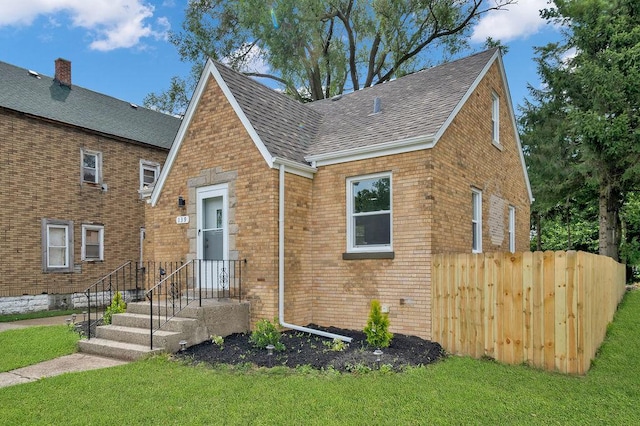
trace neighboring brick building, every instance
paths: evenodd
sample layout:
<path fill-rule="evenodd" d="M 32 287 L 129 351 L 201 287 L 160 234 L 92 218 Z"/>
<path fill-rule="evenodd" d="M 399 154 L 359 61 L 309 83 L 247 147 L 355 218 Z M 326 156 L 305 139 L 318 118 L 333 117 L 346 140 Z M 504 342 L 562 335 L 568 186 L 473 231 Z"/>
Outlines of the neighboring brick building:
<path fill-rule="evenodd" d="M 389 311 L 392 331 L 429 338 L 431 331 L 430 278 L 431 254 L 445 252 L 528 250 L 529 206 L 532 198 L 500 52 L 494 49 L 329 100 L 300 104 L 225 67 L 209 60 L 148 205 L 145 253 L 149 260 L 247 259 L 242 274 L 242 293 L 251 303 L 252 322 L 280 315 L 280 322 L 291 328 L 312 324 L 360 329 L 366 324 L 370 301 L 377 298 Z M 180 196 L 187 201 L 183 208 L 176 201 Z M 176 224 L 176 216 L 190 218 Z"/>
<path fill-rule="evenodd" d="M 140 190 L 144 185 L 153 186 L 180 124 L 180 119 L 153 111 L 73 85 L 71 81 L 71 63 L 59 58 L 55 63 L 55 77 L 51 78 L 32 71 L 0 62 L 0 267 L 0 314 L 68 306 L 71 302 L 70 293 L 81 291 L 128 260 L 138 261 L 141 256 L 141 233 L 144 226 L 144 203 Z"/>

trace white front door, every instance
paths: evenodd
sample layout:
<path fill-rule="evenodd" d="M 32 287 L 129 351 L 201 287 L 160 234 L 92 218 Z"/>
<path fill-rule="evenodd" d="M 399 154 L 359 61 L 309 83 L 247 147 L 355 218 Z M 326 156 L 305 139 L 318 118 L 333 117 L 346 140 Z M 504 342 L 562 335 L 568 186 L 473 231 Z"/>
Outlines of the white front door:
<path fill-rule="evenodd" d="M 228 265 L 223 261 L 228 260 L 227 192 L 226 184 L 197 189 L 197 258 L 201 260 L 199 287 L 215 290 L 222 290 L 228 287 Z"/>

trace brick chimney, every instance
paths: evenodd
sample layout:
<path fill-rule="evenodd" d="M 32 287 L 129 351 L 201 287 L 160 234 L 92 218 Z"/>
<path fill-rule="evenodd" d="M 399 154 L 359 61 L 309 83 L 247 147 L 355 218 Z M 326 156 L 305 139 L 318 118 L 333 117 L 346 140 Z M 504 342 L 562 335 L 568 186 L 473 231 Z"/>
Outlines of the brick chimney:
<path fill-rule="evenodd" d="M 65 59 L 59 58 L 55 60 L 55 73 L 54 80 L 60 84 L 66 86 L 70 88 L 71 86 L 71 62 Z"/>

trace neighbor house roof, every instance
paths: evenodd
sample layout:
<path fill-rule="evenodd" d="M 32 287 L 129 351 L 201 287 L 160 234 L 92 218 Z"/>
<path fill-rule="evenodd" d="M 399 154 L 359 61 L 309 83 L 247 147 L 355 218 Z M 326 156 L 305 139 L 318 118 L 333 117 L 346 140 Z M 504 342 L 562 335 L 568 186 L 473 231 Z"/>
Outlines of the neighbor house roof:
<path fill-rule="evenodd" d="M 311 176 L 317 166 L 429 148 L 434 146 L 494 62 L 498 62 L 505 86 L 507 82 L 499 50 L 495 48 L 411 74 L 395 80 L 329 99 L 303 104 L 259 83 L 252 79 L 212 60 L 207 62 L 184 119 L 152 197 L 152 204 L 156 202 L 210 76 L 216 81 L 270 168 L 284 163 L 291 172 Z M 531 199 L 531 192 L 518 135 L 515 134 L 525 178 Z M 507 101 L 515 130 L 515 119 L 507 86 Z M 374 102 L 377 98 L 381 110 L 374 114 Z"/>
<path fill-rule="evenodd" d="M 70 87 L 61 84 L 50 77 L 5 63 L 0 61 L 0 107 L 98 132 L 123 138 L 166 149 L 170 148 L 181 122 L 179 118 L 134 105 L 127 102 L 74 85 Z"/>

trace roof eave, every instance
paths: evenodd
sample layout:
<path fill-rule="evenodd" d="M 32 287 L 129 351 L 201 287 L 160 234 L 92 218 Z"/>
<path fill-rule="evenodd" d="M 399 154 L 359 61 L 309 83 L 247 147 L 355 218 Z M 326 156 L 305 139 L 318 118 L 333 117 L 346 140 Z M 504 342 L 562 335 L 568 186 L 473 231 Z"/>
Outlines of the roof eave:
<path fill-rule="evenodd" d="M 399 154 L 432 148 L 436 142 L 434 135 L 422 135 L 419 136 L 378 144 L 319 154 L 306 156 L 305 160 L 311 163 L 312 167 L 317 167 L 348 162 Z"/>

